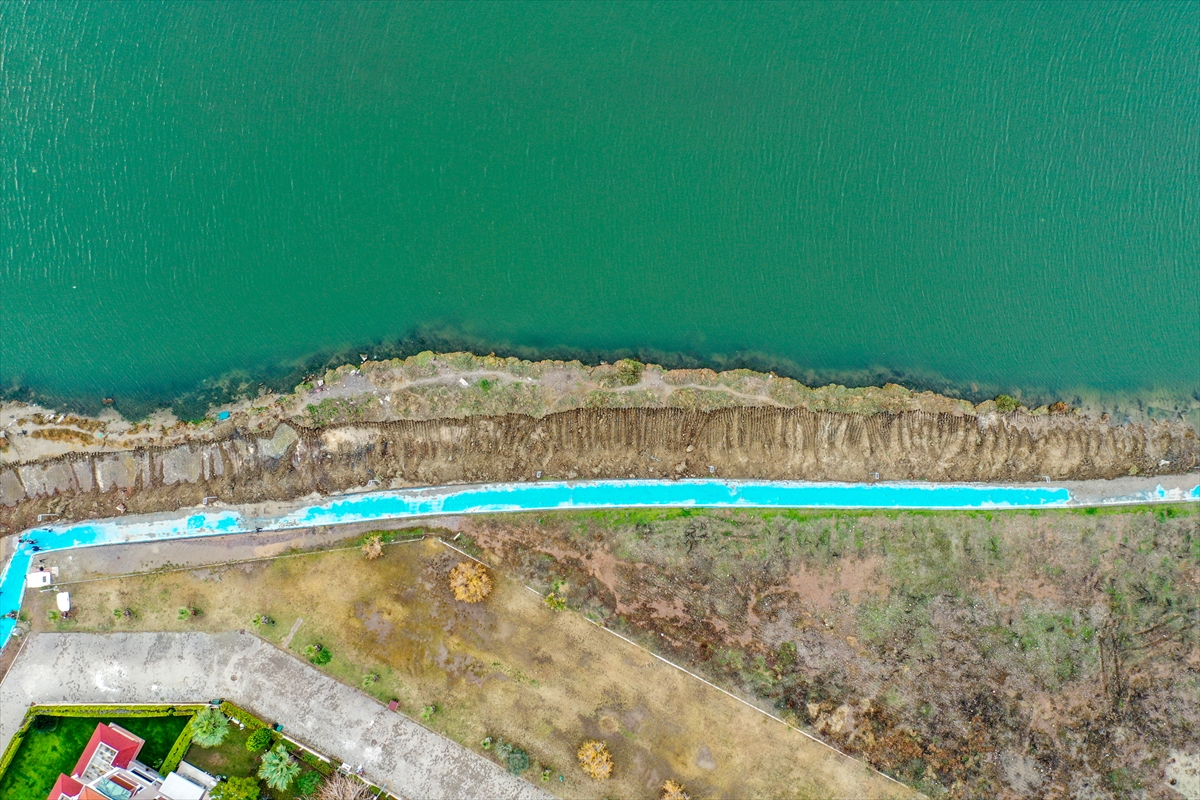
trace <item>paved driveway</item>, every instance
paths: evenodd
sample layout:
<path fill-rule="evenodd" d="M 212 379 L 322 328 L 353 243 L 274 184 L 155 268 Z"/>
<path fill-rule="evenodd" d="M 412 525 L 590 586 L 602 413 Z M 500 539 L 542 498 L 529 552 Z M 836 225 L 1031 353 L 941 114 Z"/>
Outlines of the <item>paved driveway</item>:
<path fill-rule="evenodd" d="M 282 722 L 287 734 L 315 750 L 338 760 L 366 766 L 366 777 L 405 798 L 512 798 L 549 799 L 547 794 L 461 746 L 384 707 L 366 695 L 329 678 L 307 664 L 249 634 L 159 633 L 98 634 L 48 633 L 31 636 L 0 686 L 0 752 L 7 744 L 31 703 L 85 703 L 198 702 L 222 696 L 271 721 Z"/>

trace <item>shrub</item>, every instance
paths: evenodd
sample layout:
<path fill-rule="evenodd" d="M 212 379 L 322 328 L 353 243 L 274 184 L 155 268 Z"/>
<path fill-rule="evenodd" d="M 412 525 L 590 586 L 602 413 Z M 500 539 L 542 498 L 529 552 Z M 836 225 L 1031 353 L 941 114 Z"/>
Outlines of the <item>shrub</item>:
<path fill-rule="evenodd" d="M 690 796 L 686 792 L 684 786 L 671 779 L 667 779 L 662 786 L 662 791 L 661 800 L 690 800 Z"/>
<path fill-rule="evenodd" d="M 458 600 L 470 603 L 482 602 L 492 591 L 492 581 L 485 568 L 480 564 L 473 562 L 461 562 L 450 571 L 450 587 Z"/>
<path fill-rule="evenodd" d="M 361 548 L 362 555 L 368 560 L 374 560 L 382 556 L 383 552 L 383 539 L 378 535 L 372 535 L 363 544 Z"/>
<path fill-rule="evenodd" d="M 220 706 L 220 710 L 229 718 L 237 720 L 251 730 L 268 727 L 264 721 L 228 701 L 223 701 Z"/>
<path fill-rule="evenodd" d="M 996 405 L 997 410 L 1003 413 L 1010 413 L 1017 410 L 1020 405 L 1019 401 L 1009 395 L 1001 394 L 996 397 L 994 401 Z"/>
<path fill-rule="evenodd" d="M 311 662 L 317 665 L 324 665 L 329 663 L 332 659 L 332 653 L 328 648 L 319 643 L 309 644 L 305 649 L 305 654 Z"/>
<path fill-rule="evenodd" d="M 620 382 L 624 385 L 629 386 L 637 384 L 640 380 L 645 366 L 641 363 L 632 359 L 622 359 L 616 362 L 617 375 Z"/>
<path fill-rule="evenodd" d="M 433 704 L 423 707 L 420 715 L 422 720 L 427 722 L 437 713 L 438 709 L 437 704 Z"/>
<path fill-rule="evenodd" d="M 551 609 L 555 611 L 561 611 L 567 609 L 567 604 L 564 598 L 551 591 L 544 599 L 544 603 Z"/>
<path fill-rule="evenodd" d="M 256 752 L 264 750 L 270 746 L 273 737 L 269 729 L 265 728 L 259 728 L 251 733 L 247 740 L 246 745 L 247 751 Z"/>
<path fill-rule="evenodd" d="M 501 739 L 495 744 L 495 751 L 508 771 L 513 774 L 520 774 L 529 768 L 530 760 L 526 751 Z"/>
<path fill-rule="evenodd" d="M 607 748 L 607 744 L 601 741 L 590 740 L 584 742 L 577 751 L 577 755 L 581 769 L 587 775 L 596 780 L 603 780 L 611 777 L 613 769 L 613 760 Z"/>
<path fill-rule="evenodd" d="M 258 800 L 260 792 L 259 782 L 254 777 L 233 777 L 219 783 L 210 791 L 209 797 L 213 800 Z"/>
<path fill-rule="evenodd" d="M 296 793 L 303 796 L 312 794 L 316 791 L 322 780 L 322 776 L 316 772 L 307 772 L 296 781 Z"/>
<path fill-rule="evenodd" d="M 202 748 L 210 748 L 219 745 L 225 738 L 229 731 L 229 725 L 228 718 L 217 709 L 210 707 L 197 713 L 191 720 L 192 732 L 192 740 Z"/>
<path fill-rule="evenodd" d="M 262 756 L 262 762 L 258 771 L 258 776 L 264 780 L 270 788 L 280 791 L 286 790 L 300 771 L 300 765 L 293 760 L 282 742 Z"/>
<path fill-rule="evenodd" d="M 368 688 L 375 683 L 379 681 L 380 677 L 377 673 L 369 673 L 362 678 L 362 685 L 364 689 Z"/>

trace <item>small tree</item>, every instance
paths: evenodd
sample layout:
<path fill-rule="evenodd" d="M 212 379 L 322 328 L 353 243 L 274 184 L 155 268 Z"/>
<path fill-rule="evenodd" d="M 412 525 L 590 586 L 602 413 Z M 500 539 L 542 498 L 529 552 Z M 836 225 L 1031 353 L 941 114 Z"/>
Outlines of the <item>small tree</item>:
<path fill-rule="evenodd" d="M 285 791 L 300 771 L 300 766 L 292 759 L 290 754 L 282 743 L 278 743 L 275 747 L 262 756 L 262 762 L 258 771 L 258 776 L 264 780 L 270 788 L 280 791 Z"/>
<path fill-rule="evenodd" d="M 601 741 L 590 740 L 583 743 L 577 751 L 577 755 L 581 769 L 590 777 L 596 780 L 603 780 L 611 777 L 613 769 L 613 759 L 607 748 L 607 744 Z"/>
<path fill-rule="evenodd" d="M 260 793 L 260 784 L 254 777 L 233 777 L 220 782 L 210 790 L 209 797 L 213 800 L 258 800 Z"/>
<path fill-rule="evenodd" d="M 480 564 L 473 562 L 461 562 L 450 571 L 450 586 L 457 600 L 470 603 L 482 602 L 492 591 L 492 581 L 486 569 Z"/>
<path fill-rule="evenodd" d="M 270 731 L 265 728 L 258 728 L 251 733 L 247 740 L 246 745 L 247 750 L 254 752 L 258 752 L 264 750 L 270 746 L 272 741 L 272 736 Z"/>
<path fill-rule="evenodd" d="M 192 718 L 191 723 L 193 736 L 192 741 L 203 748 L 210 748 L 219 745 L 225 738 L 229 731 L 229 725 L 228 718 L 216 708 L 209 707 L 200 711 Z"/>
<path fill-rule="evenodd" d="M 383 541 L 381 536 L 377 535 L 372 535 L 363 544 L 361 550 L 363 556 L 368 560 L 374 560 L 382 556 L 383 552 Z"/>
<path fill-rule="evenodd" d="M 673 780 L 669 779 L 663 782 L 661 800 L 690 800 L 690 796 L 686 792 L 684 786 Z"/>

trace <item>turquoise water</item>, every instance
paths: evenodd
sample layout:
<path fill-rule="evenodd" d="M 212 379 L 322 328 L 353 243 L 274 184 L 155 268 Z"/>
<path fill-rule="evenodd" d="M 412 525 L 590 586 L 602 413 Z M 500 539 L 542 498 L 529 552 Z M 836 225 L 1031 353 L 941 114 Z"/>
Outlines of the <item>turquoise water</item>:
<path fill-rule="evenodd" d="M 112 519 L 34 529 L 23 533 L 46 552 L 101 545 L 303 528 L 312 526 L 401 519 L 434 515 L 593 509 L 651 508 L 787 508 L 958 509 L 1049 508 L 1070 506 L 1072 499 L 1069 489 L 1058 487 L 1003 486 L 982 484 L 858 484 L 744 481 L 713 480 L 556 482 L 429 488 L 348 495 L 273 516 L 252 517 L 234 510 Z M 26 575 L 35 557 L 30 542 L 22 542 L 0 576 L 0 616 L 20 609 Z M 1160 485 L 1156 491 L 1100 501 L 1113 504 L 1200 501 L 1200 485 L 1184 496 L 1179 490 L 1166 491 Z M 16 626 L 14 619 L 0 619 L 0 647 Z"/>
<path fill-rule="evenodd" d="M 0 231 L 0 386 L 96 403 L 106 395 L 127 409 L 171 398 L 235 371 L 252 384 L 319 355 L 467 343 L 526 354 L 639 352 L 664 360 L 755 364 L 811 379 L 874 380 L 884 374 L 981 396 L 1005 392 L 1200 393 L 1200 47 L 1198 3 L 448 3 L 101 3 L 12 1 L 0 5 Z"/>

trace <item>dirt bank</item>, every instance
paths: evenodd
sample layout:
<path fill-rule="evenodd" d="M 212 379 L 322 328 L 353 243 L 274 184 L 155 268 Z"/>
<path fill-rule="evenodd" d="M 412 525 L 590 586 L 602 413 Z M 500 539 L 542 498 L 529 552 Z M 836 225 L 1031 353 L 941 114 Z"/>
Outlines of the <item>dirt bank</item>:
<path fill-rule="evenodd" d="M 1075 415 L 981 414 L 918 411 L 866 414 L 818 412 L 794 408 L 756 407 L 707 411 L 653 408 L 573 410 L 536 417 L 515 414 L 432 420 L 333 424 L 320 428 L 281 424 L 262 435 L 231 422 L 216 426 L 207 440 L 110 452 L 77 453 L 0 467 L 0 534 L 35 525 L 39 514 L 58 514 L 62 520 L 169 510 L 199 504 L 206 496 L 237 504 L 333 493 L 370 484 L 379 487 L 544 479 L 706 477 L 863 481 L 877 473 L 882 480 L 995 481 L 1087 479 L 1186 472 L 1200 462 L 1200 438 L 1184 423 L 1112 424 Z"/>

